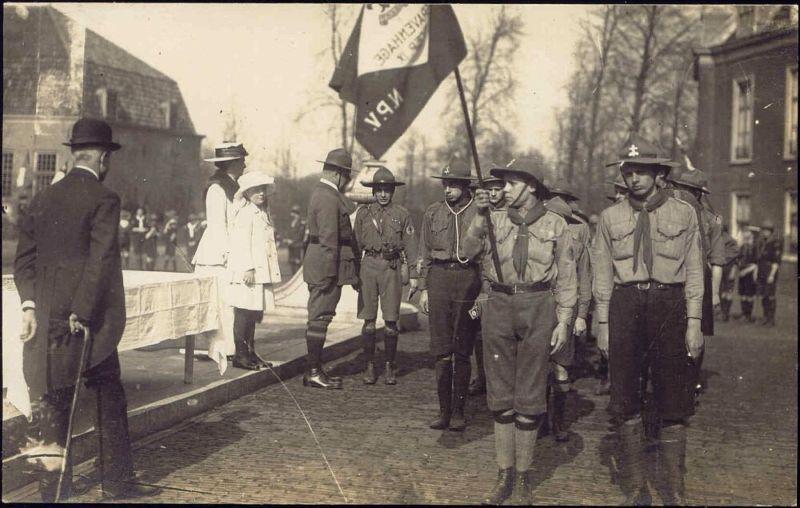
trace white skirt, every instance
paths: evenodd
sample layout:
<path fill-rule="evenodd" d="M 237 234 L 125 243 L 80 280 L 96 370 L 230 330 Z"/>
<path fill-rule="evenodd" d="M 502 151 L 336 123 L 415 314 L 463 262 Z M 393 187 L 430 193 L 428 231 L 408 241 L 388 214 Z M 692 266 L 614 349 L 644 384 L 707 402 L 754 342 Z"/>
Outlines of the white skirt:
<path fill-rule="evenodd" d="M 257 284 L 247 285 L 243 283 L 236 282 L 232 282 L 227 284 L 225 296 L 225 302 L 233 307 L 264 312 L 269 312 L 275 308 L 274 294 L 272 284 Z"/>

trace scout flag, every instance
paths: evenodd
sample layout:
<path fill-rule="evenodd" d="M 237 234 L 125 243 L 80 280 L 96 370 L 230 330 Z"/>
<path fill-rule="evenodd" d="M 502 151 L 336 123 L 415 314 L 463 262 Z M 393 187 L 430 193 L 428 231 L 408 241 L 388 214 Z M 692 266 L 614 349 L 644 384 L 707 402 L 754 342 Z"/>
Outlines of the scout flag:
<path fill-rule="evenodd" d="M 461 30 L 451 5 L 402 4 L 366 4 L 362 9 L 355 26 L 329 84 L 339 95 L 342 100 L 352 103 L 356 106 L 355 138 L 374 158 L 379 159 L 406 130 L 447 75 L 452 72 L 466 55 L 466 48 Z"/>

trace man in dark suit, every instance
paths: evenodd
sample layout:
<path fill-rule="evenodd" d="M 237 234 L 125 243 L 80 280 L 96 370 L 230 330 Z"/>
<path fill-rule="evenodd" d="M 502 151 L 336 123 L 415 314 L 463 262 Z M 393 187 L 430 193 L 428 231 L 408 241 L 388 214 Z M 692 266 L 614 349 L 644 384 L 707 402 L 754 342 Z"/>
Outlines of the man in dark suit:
<path fill-rule="evenodd" d="M 153 495 L 157 490 L 129 483 L 134 479 L 132 451 L 128 431 L 126 398 L 120 379 L 120 367 L 117 351 L 125 326 L 126 316 L 118 233 L 120 214 L 120 197 L 101 183 L 109 171 L 111 154 L 121 146 L 113 141 L 111 128 L 102 120 L 80 119 L 73 127 L 70 145 L 76 164 L 64 178 L 36 195 L 22 218 L 14 269 L 14 278 L 22 302 L 23 322 L 21 338 L 24 342 L 23 368 L 32 402 L 40 407 L 42 440 L 65 447 L 71 400 L 80 366 L 84 327 L 88 326 L 92 335 L 91 348 L 82 374 L 86 387 L 95 392 L 97 399 L 97 429 L 101 430 L 101 478 L 104 495 L 115 498 Z M 45 503 L 55 500 L 59 472 L 45 472 L 40 479 L 40 492 Z M 71 485 L 71 464 L 68 464 L 61 499 L 69 497 Z"/>
<path fill-rule="evenodd" d="M 303 265 L 303 277 L 309 288 L 308 319 L 306 338 L 308 351 L 307 362 L 307 371 L 303 379 L 304 386 L 332 389 L 342 389 L 342 378 L 330 376 L 323 370 L 321 358 L 328 327 L 335 314 L 335 310 L 340 298 L 343 284 L 358 287 L 358 268 L 360 253 L 355 241 L 349 216 L 354 210 L 354 205 L 341 193 L 350 182 L 352 161 L 350 154 L 345 149 L 335 149 L 329 153 L 323 164 L 322 178 L 313 191 L 309 204 L 307 223 L 309 234 L 309 242 Z"/>

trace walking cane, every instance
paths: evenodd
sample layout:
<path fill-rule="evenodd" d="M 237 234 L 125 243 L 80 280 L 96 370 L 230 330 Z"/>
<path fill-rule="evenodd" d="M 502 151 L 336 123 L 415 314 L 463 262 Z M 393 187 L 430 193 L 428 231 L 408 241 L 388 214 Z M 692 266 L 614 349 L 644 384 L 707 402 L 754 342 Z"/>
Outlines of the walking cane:
<path fill-rule="evenodd" d="M 55 500 L 60 501 L 64 477 L 65 477 L 71 446 L 75 412 L 80 389 L 82 373 L 87 362 L 87 358 L 91 348 L 92 337 L 89 327 L 84 325 L 84 338 L 78 370 L 70 409 L 66 441 L 61 464 L 61 470 L 58 481 Z"/>

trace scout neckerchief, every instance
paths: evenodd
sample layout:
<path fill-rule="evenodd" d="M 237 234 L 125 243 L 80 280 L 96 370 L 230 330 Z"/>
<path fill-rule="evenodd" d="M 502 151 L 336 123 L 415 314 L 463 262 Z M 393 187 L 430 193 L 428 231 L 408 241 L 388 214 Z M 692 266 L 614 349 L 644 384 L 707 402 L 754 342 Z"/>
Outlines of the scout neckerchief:
<path fill-rule="evenodd" d="M 528 258 L 528 226 L 534 223 L 546 214 L 547 209 L 540 200 L 528 211 L 524 217 L 520 213 L 519 208 L 509 207 L 507 214 L 512 223 L 518 226 L 518 230 L 512 252 L 513 266 L 521 282 L 524 281 Z"/>
<path fill-rule="evenodd" d="M 444 202 L 446 206 L 450 213 L 454 216 L 455 232 L 455 249 L 454 254 L 459 263 L 466 264 L 470 259 L 461 259 L 459 254 L 460 238 L 460 234 L 458 220 L 458 216 L 468 208 L 473 201 L 474 196 L 470 196 L 469 201 L 457 212 L 453 210 L 453 209 L 446 200 Z"/>
<path fill-rule="evenodd" d="M 667 201 L 668 197 L 667 193 L 662 190 L 658 190 L 650 199 L 643 201 L 639 200 L 633 195 L 628 195 L 628 201 L 633 209 L 640 212 L 638 218 L 634 232 L 633 273 L 636 273 L 638 266 L 638 254 L 643 240 L 644 242 L 644 249 L 643 258 L 649 274 L 652 278 L 653 257 L 652 244 L 652 240 L 650 232 L 650 224 L 649 213 L 653 212 Z"/>

